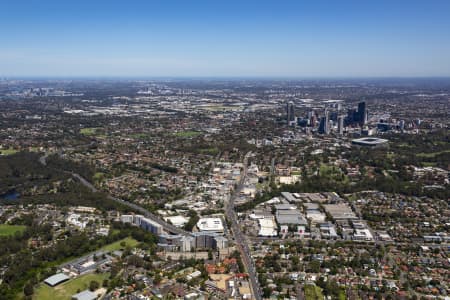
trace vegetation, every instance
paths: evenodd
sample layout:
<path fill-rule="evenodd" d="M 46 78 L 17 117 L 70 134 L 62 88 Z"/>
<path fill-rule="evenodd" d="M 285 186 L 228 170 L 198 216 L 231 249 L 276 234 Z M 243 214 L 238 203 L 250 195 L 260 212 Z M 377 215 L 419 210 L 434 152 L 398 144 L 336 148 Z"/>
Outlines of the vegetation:
<path fill-rule="evenodd" d="M 11 236 L 16 234 L 17 233 L 21 234 L 22 233 L 25 231 L 26 227 L 27 226 L 19 225 L 13 225 L 1 224 L 0 227 L 0 236 Z"/>
<path fill-rule="evenodd" d="M 192 230 L 196 225 L 200 218 L 195 210 L 190 210 L 188 214 L 189 218 L 189 221 L 184 225 L 184 229 L 187 231 L 192 231 Z"/>
<path fill-rule="evenodd" d="M 115 242 L 102 247 L 98 250 L 107 251 L 114 251 L 123 249 L 127 247 L 128 247 L 132 248 L 137 246 L 139 243 L 137 240 L 131 237 L 126 237 L 126 238 L 119 240 Z"/>
<path fill-rule="evenodd" d="M 3 275 L 3 281 L 0 285 L 0 295 L 5 299 L 15 299 L 17 294 L 23 291 L 23 287 L 27 286 L 27 292 L 31 292 L 28 286 L 39 282 L 55 273 L 55 266 L 99 249 L 110 249 L 112 250 L 130 247 L 138 242 L 145 248 L 151 250 L 154 254 L 156 247 L 157 237 L 150 233 L 139 228 L 133 227 L 119 223 L 113 223 L 113 229 L 109 235 L 105 237 L 91 237 L 84 233 L 73 233 L 67 236 L 65 240 L 60 241 L 49 247 L 36 250 L 28 248 L 28 239 L 32 237 L 39 237 L 42 241 L 49 241 L 52 237 L 50 224 L 42 225 L 34 224 L 26 229 L 22 234 L 6 237 L 0 237 L 0 263 L 8 267 Z M 31 217 L 24 221 L 28 221 L 33 219 Z"/>
<path fill-rule="evenodd" d="M 116 209 L 120 210 L 125 209 L 123 206 L 108 198 L 106 194 L 101 192 L 93 192 L 73 178 L 71 172 L 77 173 L 90 180 L 96 174 L 91 166 L 66 160 L 60 158 L 56 155 L 49 156 L 47 159 L 47 165 L 43 166 L 39 161 L 40 153 L 24 152 L 20 152 L 7 157 L 0 157 L 0 195 L 5 194 L 11 191 L 17 191 L 22 196 L 18 199 L 14 200 L 14 203 L 21 204 L 37 204 L 50 203 L 62 206 L 71 205 L 77 205 L 92 206 L 104 210 Z M 0 204 L 10 204 L 10 200 L 0 199 Z"/>
<path fill-rule="evenodd" d="M 201 132 L 195 131 L 183 131 L 175 133 L 175 136 L 180 137 L 186 138 L 190 138 L 195 137 L 202 134 Z"/>
<path fill-rule="evenodd" d="M 71 299 L 71 296 L 81 291 L 88 289 L 96 287 L 98 288 L 100 283 L 109 278 L 109 273 L 95 273 L 91 274 L 87 274 L 68 281 L 59 285 L 55 287 L 51 287 L 43 283 L 39 284 L 38 288 L 36 290 L 33 298 L 37 300 L 64 300 Z M 98 285 L 92 284 L 94 281 Z"/>
<path fill-rule="evenodd" d="M 14 149 L 10 148 L 6 149 L 0 149 L 0 156 L 3 155 L 3 156 L 7 156 L 17 153 L 18 151 Z"/>
<path fill-rule="evenodd" d="M 323 296 L 322 291 L 320 287 L 313 285 L 309 284 L 304 286 L 304 291 L 306 300 L 320 300 L 324 299 Z"/>
<path fill-rule="evenodd" d="M 80 128 L 80 133 L 87 136 L 92 136 L 96 134 L 99 128 L 82 128 L 81 130 Z"/>
<path fill-rule="evenodd" d="M 341 194 L 352 193 L 368 190 L 377 190 L 382 192 L 403 194 L 409 196 L 426 196 L 439 199 L 450 199 L 450 189 L 425 189 L 426 182 L 419 180 L 413 180 L 409 166 L 419 166 L 427 164 L 431 164 L 445 168 L 450 164 L 450 156 L 448 152 L 450 148 L 450 136 L 445 135 L 447 131 L 442 131 L 424 136 L 416 136 L 394 135 L 388 138 L 392 140 L 390 149 L 375 149 L 355 148 L 343 154 L 352 166 L 358 166 L 362 175 L 351 183 L 347 176 L 340 168 L 323 163 L 318 163 L 317 172 L 308 173 L 304 167 L 302 173 L 302 181 L 295 184 L 277 186 L 273 184 L 262 193 L 258 195 L 251 201 L 236 207 L 237 211 L 245 211 L 276 196 L 280 195 L 281 191 L 294 192 L 336 192 Z M 437 147 L 437 151 L 427 155 L 419 155 L 431 147 Z M 399 170 L 388 174 L 386 170 Z M 328 156 L 325 152 L 324 157 Z"/>

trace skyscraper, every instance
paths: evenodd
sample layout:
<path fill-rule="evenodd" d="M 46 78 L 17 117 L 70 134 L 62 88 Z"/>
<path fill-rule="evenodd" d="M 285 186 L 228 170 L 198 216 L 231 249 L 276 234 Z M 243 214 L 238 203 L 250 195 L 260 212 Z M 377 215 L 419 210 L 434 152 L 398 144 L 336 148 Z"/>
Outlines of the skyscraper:
<path fill-rule="evenodd" d="M 325 113 L 324 117 L 322 117 L 319 127 L 319 133 L 324 134 L 329 134 L 329 114 L 327 109 L 325 109 Z"/>
<path fill-rule="evenodd" d="M 344 127 L 344 116 L 338 116 L 338 133 L 339 135 L 343 135 Z"/>
<path fill-rule="evenodd" d="M 366 124 L 367 123 L 368 113 L 367 115 L 366 103 L 367 102 L 363 101 L 358 104 L 358 108 L 357 115 L 358 115 L 357 120 L 360 126 L 362 126 Z"/>
<path fill-rule="evenodd" d="M 286 106 L 287 120 L 287 124 L 290 125 L 295 124 L 295 115 L 294 104 L 291 100 L 290 102 L 288 102 Z"/>

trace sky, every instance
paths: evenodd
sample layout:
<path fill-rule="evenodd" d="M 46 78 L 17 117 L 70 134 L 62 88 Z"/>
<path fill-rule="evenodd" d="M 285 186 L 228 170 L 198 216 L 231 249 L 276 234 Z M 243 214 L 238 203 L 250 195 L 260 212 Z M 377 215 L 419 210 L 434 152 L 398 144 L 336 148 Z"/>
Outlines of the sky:
<path fill-rule="evenodd" d="M 326 0 L 275 0 L 271 1 L 259 0 L 154 0 L 126 0 L 120 1 L 86 0 L 0 0 L 0 77 L 42 76 L 47 77 L 281 77 L 311 78 L 322 77 L 431 77 L 450 76 L 450 0 L 378 0 L 374 1 Z"/>

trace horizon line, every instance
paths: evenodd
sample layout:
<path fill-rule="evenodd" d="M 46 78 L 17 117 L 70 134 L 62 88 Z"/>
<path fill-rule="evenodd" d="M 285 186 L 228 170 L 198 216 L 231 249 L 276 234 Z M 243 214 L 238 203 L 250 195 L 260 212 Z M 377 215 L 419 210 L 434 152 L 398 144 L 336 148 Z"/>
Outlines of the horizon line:
<path fill-rule="evenodd" d="M 441 75 L 417 76 L 413 75 L 409 76 L 344 76 L 273 76 L 267 75 L 255 76 L 249 75 L 235 76 L 217 75 L 213 76 L 209 75 L 200 75 L 194 76 L 182 75 L 166 76 L 148 75 L 144 76 L 138 75 L 78 75 L 71 76 L 55 75 L 22 75 L 18 76 L 0 75 L 0 80 L 19 79 L 26 79 L 30 80 L 35 79 L 129 79 L 141 80 L 144 79 L 149 79 L 153 80 L 158 79 L 162 79 L 166 80 L 171 79 L 244 79 L 271 80 L 354 80 L 363 79 L 368 80 L 391 79 L 450 79 L 450 75 Z"/>

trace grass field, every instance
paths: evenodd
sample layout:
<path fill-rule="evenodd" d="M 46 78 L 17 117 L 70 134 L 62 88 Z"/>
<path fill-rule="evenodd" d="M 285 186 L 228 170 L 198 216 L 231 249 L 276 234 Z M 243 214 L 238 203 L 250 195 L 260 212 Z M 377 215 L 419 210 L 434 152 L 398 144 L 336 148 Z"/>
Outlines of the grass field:
<path fill-rule="evenodd" d="M 313 285 L 305 285 L 304 287 L 305 299 L 308 300 L 324 300 L 323 295 L 320 287 Z"/>
<path fill-rule="evenodd" d="M 180 137 L 188 138 L 195 137 L 202 134 L 201 132 L 195 131 L 181 131 L 183 132 L 179 132 L 175 133 L 175 136 Z"/>
<path fill-rule="evenodd" d="M 16 231 L 17 232 L 23 232 L 26 228 L 26 226 L 20 225 L 13 225 L 1 224 L 0 227 L 0 236 L 5 236 L 14 235 Z"/>
<path fill-rule="evenodd" d="M 98 129 L 99 128 L 82 128 L 81 130 L 80 128 L 80 133 L 84 135 L 91 136 L 91 135 L 95 135 Z"/>
<path fill-rule="evenodd" d="M 51 287 L 44 283 L 42 283 L 36 288 L 35 293 L 33 297 L 34 300 L 67 300 L 71 299 L 71 296 L 75 294 L 79 291 L 87 290 L 91 281 L 97 281 L 101 286 L 104 279 L 109 279 L 109 273 L 99 274 L 94 273 L 81 276 L 74 279 L 70 280 L 55 287 Z"/>
<path fill-rule="evenodd" d="M 133 133 L 135 134 L 131 134 L 130 137 L 137 139 L 141 139 L 146 138 L 150 136 L 148 133 Z"/>
<path fill-rule="evenodd" d="M 212 155 L 217 155 L 219 153 L 219 149 L 215 147 L 208 147 L 210 148 L 205 148 L 199 149 L 199 151 L 201 154 Z"/>
<path fill-rule="evenodd" d="M 118 241 L 111 244 L 106 245 L 98 250 L 109 251 L 115 251 L 124 248 L 121 244 L 123 242 L 125 242 L 126 246 L 134 247 L 140 243 L 134 239 L 130 237 L 128 237 Z"/>
<path fill-rule="evenodd" d="M 446 153 L 450 153 L 450 150 L 444 150 L 444 151 L 428 153 L 420 153 L 416 154 L 416 156 L 426 158 L 432 158 L 438 155 Z"/>
<path fill-rule="evenodd" d="M 18 152 L 17 150 L 10 148 L 6 149 L 1 149 L 0 151 L 0 155 L 6 156 L 14 154 Z"/>

